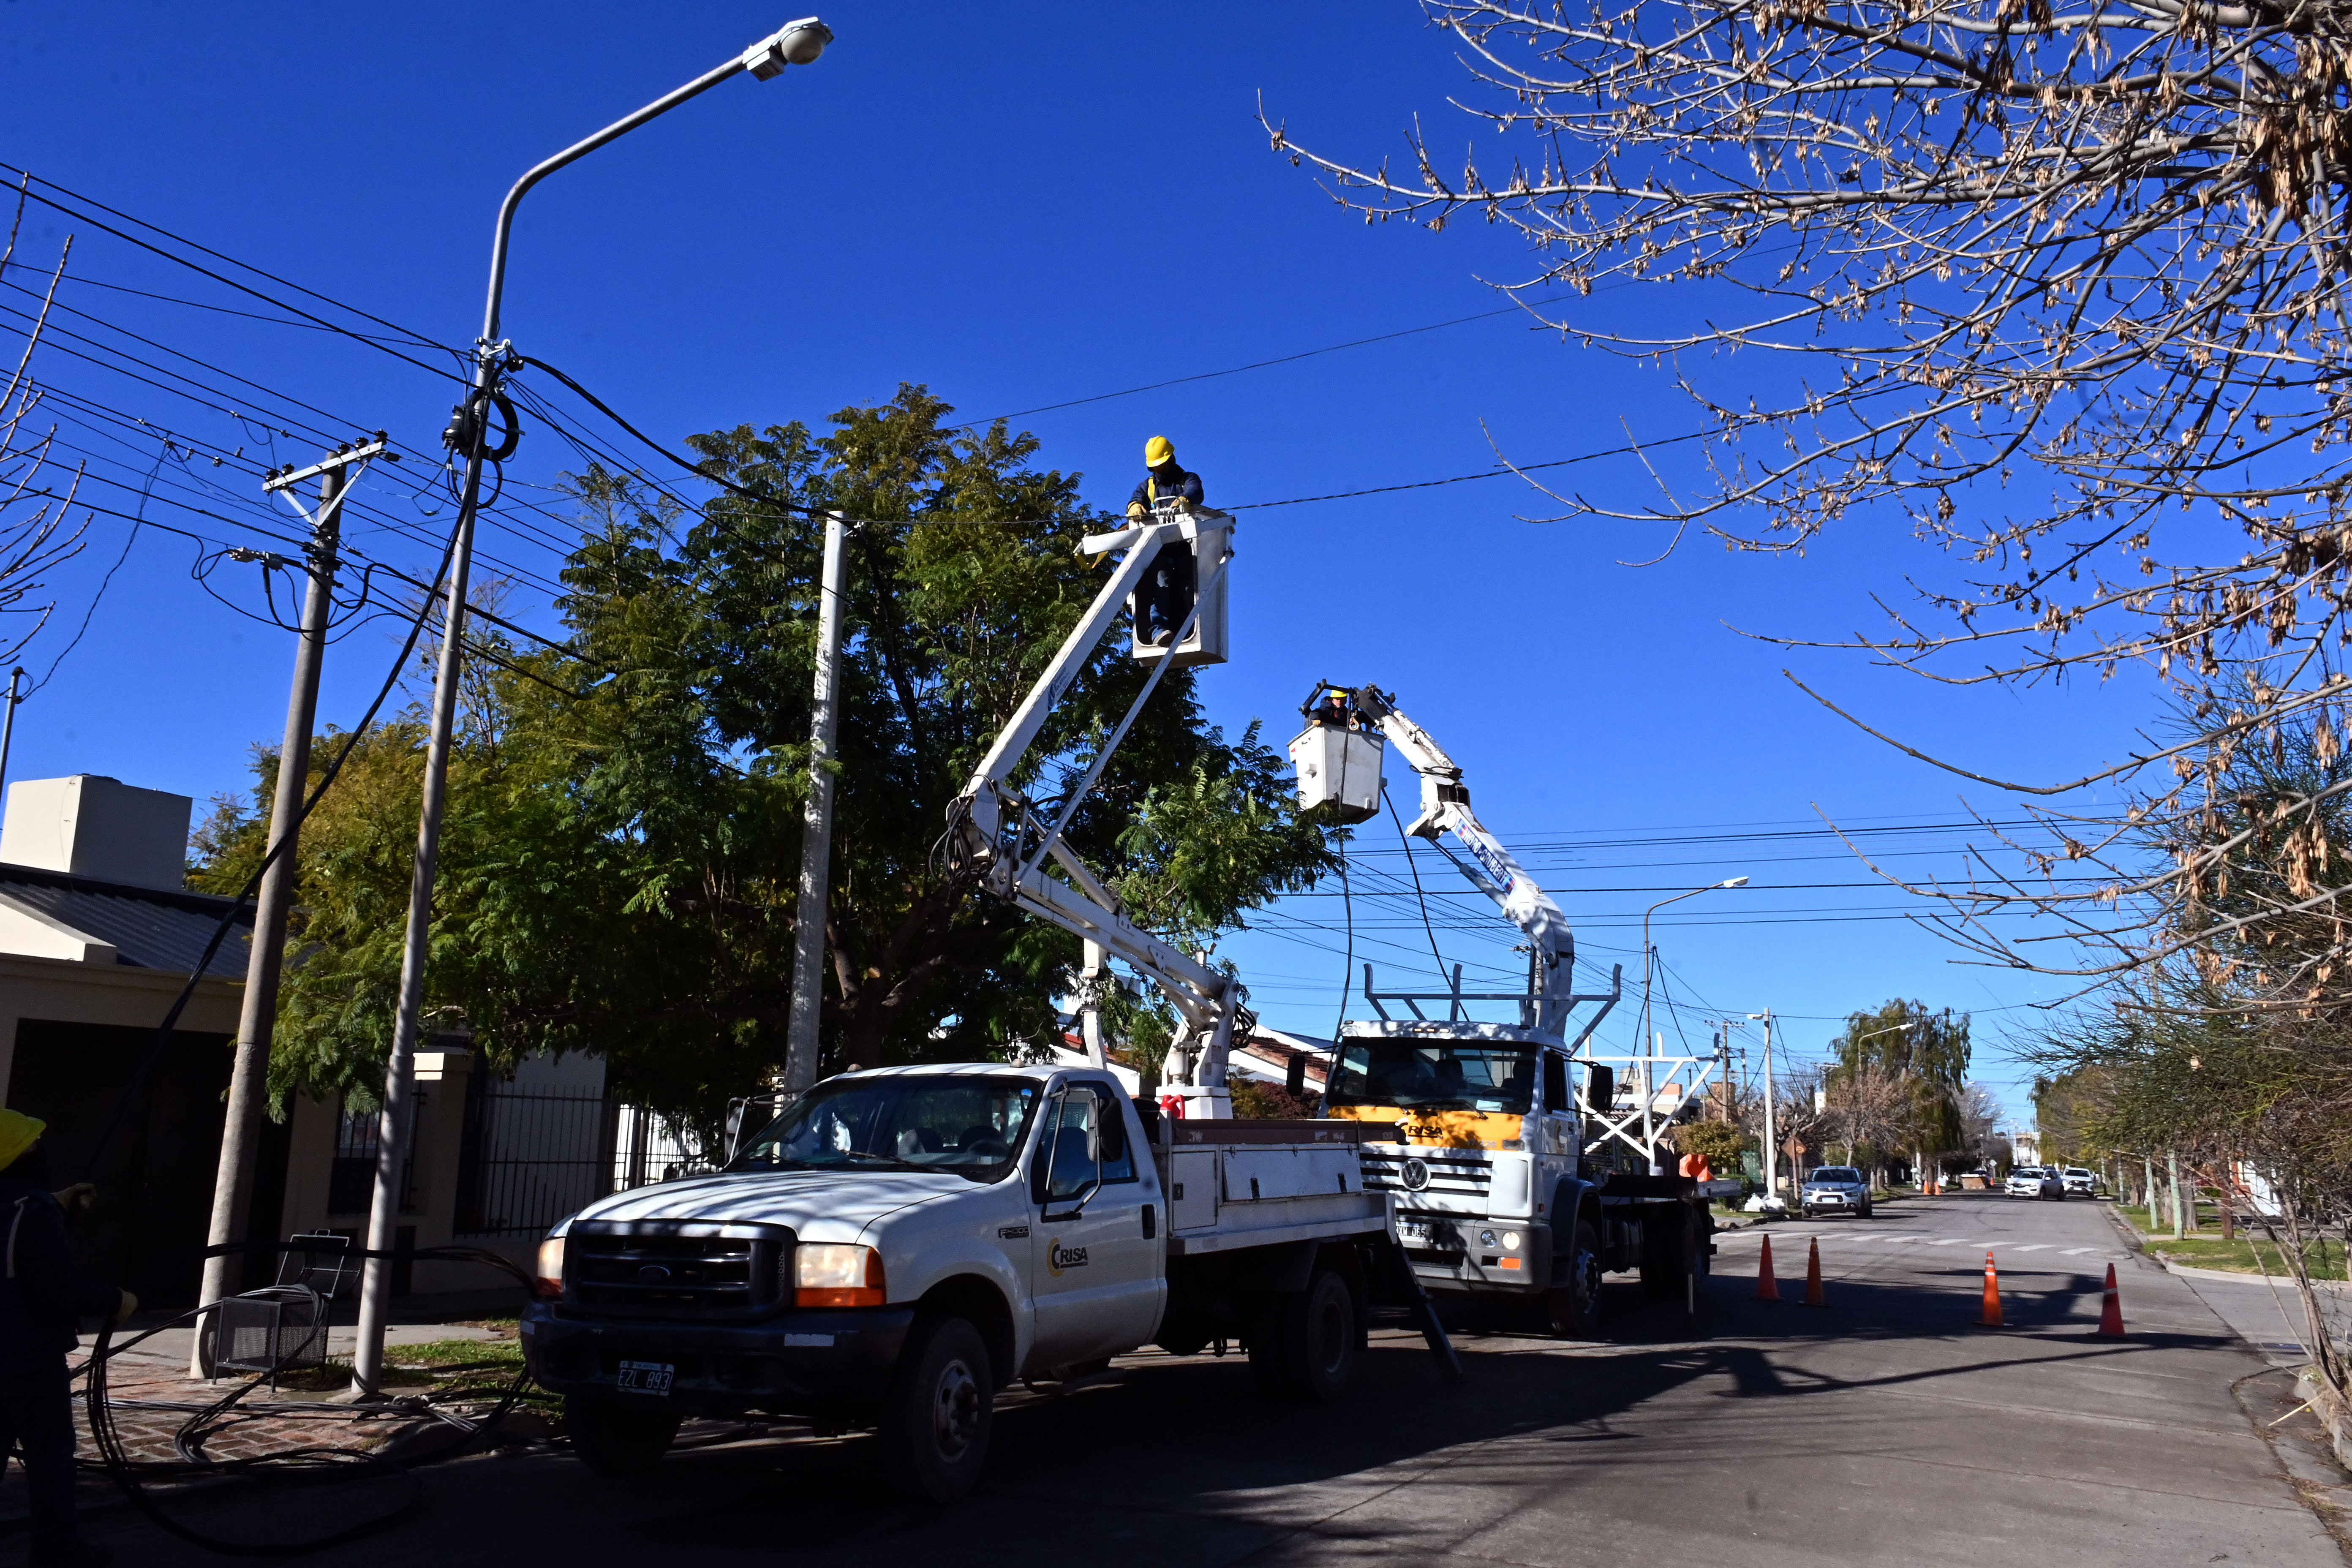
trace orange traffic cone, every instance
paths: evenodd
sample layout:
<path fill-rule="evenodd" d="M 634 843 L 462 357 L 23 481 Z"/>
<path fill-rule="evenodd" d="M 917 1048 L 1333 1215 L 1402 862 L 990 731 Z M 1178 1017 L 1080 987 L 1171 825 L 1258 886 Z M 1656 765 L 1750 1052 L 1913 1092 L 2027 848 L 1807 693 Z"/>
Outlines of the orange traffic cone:
<path fill-rule="evenodd" d="M 1755 1300 L 1778 1301 L 1780 1298 L 1772 1261 L 1769 1234 L 1762 1237 L 1757 1285 Z"/>
<path fill-rule="evenodd" d="M 1978 1326 L 1995 1327 L 2005 1326 L 1993 1254 L 1989 1250 L 1986 1257 L 1982 1301 L 1979 1318 L 1976 1321 Z"/>
<path fill-rule="evenodd" d="M 2111 1263 L 2107 1270 L 2102 1315 L 2095 1337 L 2123 1338 L 2125 1333 L 2120 1309 L 2118 1286 L 2115 1266 Z"/>
<path fill-rule="evenodd" d="M 1823 1290 L 1818 1246 L 1818 1239 L 1814 1238 L 1810 1242 L 1806 1288 L 1802 1304 L 1811 1307 L 1825 1307 L 1826 1303 Z"/>

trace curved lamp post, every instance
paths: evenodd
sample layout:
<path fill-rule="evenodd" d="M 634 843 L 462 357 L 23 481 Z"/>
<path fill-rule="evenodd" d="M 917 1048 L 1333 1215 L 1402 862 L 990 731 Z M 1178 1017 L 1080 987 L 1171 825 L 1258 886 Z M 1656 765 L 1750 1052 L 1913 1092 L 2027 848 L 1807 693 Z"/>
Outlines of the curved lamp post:
<path fill-rule="evenodd" d="M 1643 1077 L 1643 1123 L 1644 1145 L 1654 1150 L 1653 1073 L 1647 1059 L 1654 1056 L 1650 1026 L 1653 949 L 1650 941 L 1651 919 L 1658 910 L 1677 901 L 1712 890 L 1744 887 L 1749 879 L 1744 875 L 1678 893 L 1654 903 L 1645 911 L 1643 929 L 1643 999 L 1640 1051 L 1646 1068 Z M 1659 1174 L 1654 1158 L 1652 1174 Z"/>
<path fill-rule="evenodd" d="M 432 896 L 458 681 L 471 548 L 492 407 L 500 380 L 512 363 L 512 347 L 499 336 L 511 223 L 521 198 L 546 176 L 741 72 L 763 81 L 817 59 L 835 36 L 821 19 L 796 20 L 685 85 L 530 169 L 507 194 L 497 216 L 482 332 L 474 348 L 477 366 L 472 390 L 445 439 L 466 454 L 466 471 L 449 569 L 443 636 L 431 713 L 418 843 L 413 875 L 394 1029 L 383 1091 L 367 1250 L 381 1255 L 392 1250 L 399 1203 L 405 1128 L 409 1119 Z M 373 1395 L 381 1372 L 385 1310 L 391 1278 L 389 1258 L 374 1255 L 366 1260 L 353 1363 L 355 1394 Z"/>

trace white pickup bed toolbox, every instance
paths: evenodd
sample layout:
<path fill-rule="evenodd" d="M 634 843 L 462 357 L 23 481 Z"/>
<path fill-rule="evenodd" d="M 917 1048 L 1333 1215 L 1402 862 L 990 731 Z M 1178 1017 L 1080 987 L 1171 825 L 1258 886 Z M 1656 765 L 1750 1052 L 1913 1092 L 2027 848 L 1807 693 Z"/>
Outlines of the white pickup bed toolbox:
<path fill-rule="evenodd" d="M 1171 1208 L 1168 1249 L 1171 1257 L 1194 1256 L 1302 1240 L 1332 1239 L 1392 1230 L 1389 1194 L 1366 1189 L 1359 1154 L 1360 1124 L 1350 1121 L 1169 1120 L 1161 1123 L 1161 1139 L 1153 1151 Z"/>

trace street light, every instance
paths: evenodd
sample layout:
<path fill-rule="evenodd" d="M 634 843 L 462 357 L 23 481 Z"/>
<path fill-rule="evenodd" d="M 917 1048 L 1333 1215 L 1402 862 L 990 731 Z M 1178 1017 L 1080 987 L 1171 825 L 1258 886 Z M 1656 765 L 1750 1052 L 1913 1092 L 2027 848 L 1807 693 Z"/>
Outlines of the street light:
<path fill-rule="evenodd" d="M 1744 875 L 1670 896 L 1653 905 L 1645 911 L 1643 931 L 1643 977 L 1640 1047 L 1645 1068 L 1643 1077 L 1643 1123 L 1644 1146 L 1652 1150 L 1652 1175 L 1660 1173 L 1655 1159 L 1652 1079 L 1654 1068 L 1647 1059 L 1654 1056 L 1650 1030 L 1652 969 L 1652 950 L 1650 941 L 1650 920 L 1656 910 L 1676 901 L 1708 891 L 1746 886 L 1749 879 Z"/>
<path fill-rule="evenodd" d="M 457 689 L 473 533 L 491 417 L 501 377 L 517 363 L 511 345 L 499 337 L 511 224 L 521 198 L 541 179 L 743 71 L 763 81 L 817 58 L 835 36 L 818 18 L 794 20 L 709 71 L 530 169 L 508 193 L 497 215 L 482 333 L 475 345 L 476 374 L 471 392 L 445 434 L 445 442 L 466 455 L 466 472 L 450 560 L 442 644 L 431 710 L 417 849 L 414 866 L 394 1029 L 387 1063 L 354 1360 L 354 1393 L 373 1396 L 379 1380 L 402 1158 L 412 1099 L 414 1054 L 418 1036 L 428 927 Z M 504 437 L 509 447 L 515 432 L 510 422 Z"/>

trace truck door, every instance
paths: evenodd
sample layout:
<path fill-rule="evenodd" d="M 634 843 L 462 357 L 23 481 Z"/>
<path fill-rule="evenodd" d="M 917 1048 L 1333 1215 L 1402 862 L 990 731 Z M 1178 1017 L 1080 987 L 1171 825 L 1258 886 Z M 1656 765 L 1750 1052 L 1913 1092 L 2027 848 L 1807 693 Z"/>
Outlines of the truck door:
<path fill-rule="evenodd" d="M 1126 1098 L 1108 1080 L 1069 1080 L 1050 1102 L 1032 1174 L 1032 1197 L 1040 1217 L 1033 1232 L 1033 1291 L 1036 1341 L 1032 1364 L 1048 1369 L 1120 1352 L 1146 1342 L 1156 1331 L 1165 1296 L 1160 1258 L 1166 1214 L 1149 1152 L 1137 1148 Z"/>

